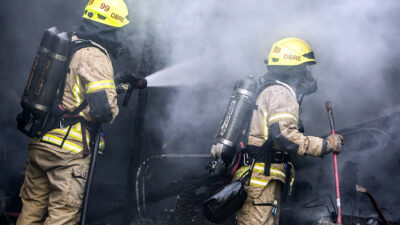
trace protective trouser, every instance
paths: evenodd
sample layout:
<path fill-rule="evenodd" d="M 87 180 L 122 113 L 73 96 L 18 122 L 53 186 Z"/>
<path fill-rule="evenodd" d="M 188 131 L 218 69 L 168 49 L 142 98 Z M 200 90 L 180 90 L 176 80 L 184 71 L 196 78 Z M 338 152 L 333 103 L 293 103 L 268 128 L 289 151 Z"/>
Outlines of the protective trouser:
<path fill-rule="evenodd" d="M 83 153 L 75 154 L 67 150 L 61 155 L 59 151 L 57 155 L 49 151 L 45 151 L 35 148 L 30 147 L 26 164 L 25 179 L 21 189 L 20 194 L 23 204 L 22 210 L 16 225 L 37 225 L 41 224 L 50 225 L 74 225 L 79 223 L 81 207 L 88 171 L 90 160 L 90 155 L 83 158 Z"/>
<path fill-rule="evenodd" d="M 90 132 L 80 123 L 66 126 L 60 121 L 59 125 L 46 133 L 40 138 L 33 138 L 30 143 L 26 168 L 25 180 L 20 193 L 23 203 L 23 208 L 17 224 L 24 225 L 48 224 L 54 225 L 63 224 L 76 224 L 80 217 L 80 210 L 91 156 L 84 157 L 85 144 L 90 143 Z M 118 108 L 114 83 L 112 62 L 105 49 L 95 43 L 91 43 L 97 47 L 91 46 L 77 50 L 72 57 L 66 78 L 61 104 L 63 109 L 72 112 L 87 99 L 88 105 L 78 115 L 87 122 L 107 122 L 112 123 L 118 114 Z M 73 35 L 72 40 L 76 40 L 79 38 Z"/>
<path fill-rule="evenodd" d="M 274 163 L 270 165 L 270 176 L 264 176 L 265 163 L 258 162 L 253 165 L 250 179 L 246 183 L 244 187 L 247 193 L 247 197 L 245 202 L 241 209 L 236 213 L 237 217 L 238 225 L 277 225 L 279 221 L 279 209 L 281 194 L 286 178 L 285 163 Z M 238 168 L 234 175 L 233 180 L 239 179 L 249 169 L 249 165 Z M 294 169 L 290 178 L 290 179 L 294 181 Z M 288 185 L 292 185 L 291 181 Z"/>
<path fill-rule="evenodd" d="M 276 180 L 270 180 L 267 185 L 263 188 L 250 185 L 245 187 L 248 196 L 244 204 L 241 209 L 236 213 L 237 217 L 237 225 L 279 225 L 279 217 L 280 201 L 283 185 L 282 181 Z"/>

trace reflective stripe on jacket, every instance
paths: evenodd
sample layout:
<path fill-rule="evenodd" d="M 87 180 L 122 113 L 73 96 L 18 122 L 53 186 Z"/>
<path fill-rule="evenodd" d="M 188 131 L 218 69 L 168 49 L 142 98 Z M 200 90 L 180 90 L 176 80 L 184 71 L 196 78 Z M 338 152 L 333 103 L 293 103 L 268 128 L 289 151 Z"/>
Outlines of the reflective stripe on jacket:
<path fill-rule="evenodd" d="M 286 173 L 283 164 L 272 164 L 270 168 L 270 177 L 263 176 L 265 168 L 265 163 L 255 163 L 253 169 L 252 175 L 250 179 L 250 185 L 261 187 L 265 187 L 271 179 L 274 179 L 279 180 L 284 183 L 286 178 Z M 236 180 L 240 178 L 244 173 L 248 171 L 249 167 L 250 166 L 242 166 L 235 172 L 233 180 Z"/>
<path fill-rule="evenodd" d="M 273 138 L 274 145 L 278 149 L 289 153 L 293 153 L 299 156 L 309 155 L 316 156 L 322 156 L 323 139 L 318 137 L 306 136 L 298 131 L 298 122 L 299 106 L 294 91 L 287 85 L 281 82 L 285 86 L 279 85 L 275 85 L 268 87 L 261 93 L 256 101 L 257 106 L 257 110 L 254 110 L 249 133 L 248 145 L 257 146 L 262 146 L 268 138 Z"/>
<path fill-rule="evenodd" d="M 116 93 L 114 82 L 113 71 L 111 60 L 105 49 L 93 42 L 97 47 L 92 46 L 83 48 L 76 51 L 71 60 L 69 67 L 69 71 L 66 77 L 63 96 L 61 104 L 67 110 L 71 112 L 79 106 L 85 100 L 92 96 L 87 107 L 82 110 L 78 115 L 89 121 L 94 121 L 95 118 L 103 108 L 109 110 L 105 114 L 109 116 L 108 122 L 113 122 L 119 112 L 117 104 Z M 63 128 L 54 129 L 46 133 L 41 140 L 33 139 L 30 144 L 45 150 L 56 150 L 60 148 L 67 150 L 74 153 L 80 153 L 83 149 L 82 123 L 77 124 Z M 87 143 L 90 143 L 88 130 L 86 130 L 86 135 Z M 106 105 L 108 107 L 99 107 L 98 105 L 102 106 Z M 74 35 L 73 40 L 78 39 Z M 46 143 L 51 145 L 45 145 L 40 143 Z M 93 106 L 94 102 L 98 106 Z"/>
<path fill-rule="evenodd" d="M 321 156 L 323 145 L 323 139 L 318 137 L 308 136 L 303 135 L 298 129 L 298 123 L 299 107 L 294 90 L 288 85 L 282 82 L 276 81 L 281 85 L 273 85 L 264 89 L 258 97 L 256 101 L 257 109 L 253 111 L 253 115 L 250 127 L 248 141 L 248 145 L 257 146 L 261 146 L 271 137 L 274 144 L 274 148 L 292 155 L 305 156 L 303 155 Z M 256 163 L 253 170 L 252 176 L 250 180 L 250 185 L 260 187 L 264 187 L 271 180 L 278 180 L 284 183 L 286 177 L 285 164 L 272 164 L 270 170 L 270 176 L 264 176 L 264 164 Z M 290 184 L 289 192 L 291 192 L 295 177 L 295 172 L 292 164 L 288 162 L 291 166 L 291 176 L 289 180 Z M 245 167 L 241 167 L 238 172 L 242 171 Z"/>

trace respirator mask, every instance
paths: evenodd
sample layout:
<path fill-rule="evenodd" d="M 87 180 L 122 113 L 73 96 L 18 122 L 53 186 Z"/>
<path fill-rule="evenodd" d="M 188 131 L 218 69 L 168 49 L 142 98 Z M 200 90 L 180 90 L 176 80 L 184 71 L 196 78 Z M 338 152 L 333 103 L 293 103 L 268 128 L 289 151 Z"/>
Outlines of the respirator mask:
<path fill-rule="evenodd" d="M 109 43 L 111 44 L 107 50 L 109 51 L 110 55 L 112 55 L 114 59 L 118 59 L 122 56 L 126 54 L 128 51 L 128 47 L 123 44 L 128 40 L 126 40 L 127 38 L 125 34 L 123 29 L 117 29 L 119 30 L 115 30 L 113 36 L 113 41 L 112 43 L 109 39 Z"/>
<path fill-rule="evenodd" d="M 313 77 L 310 67 L 310 65 L 306 65 L 304 72 L 304 74 L 302 78 L 298 84 L 297 88 L 299 91 L 305 95 L 309 95 L 314 93 L 316 92 L 318 88 L 317 81 L 318 80 Z"/>
<path fill-rule="evenodd" d="M 109 26 L 89 20 L 84 18 L 77 32 L 78 37 L 84 39 L 91 40 L 99 44 L 106 49 L 111 56 L 115 59 L 117 59 L 123 55 L 126 51 L 127 47 L 122 45 L 126 38 L 123 28 L 117 28 Z"/>

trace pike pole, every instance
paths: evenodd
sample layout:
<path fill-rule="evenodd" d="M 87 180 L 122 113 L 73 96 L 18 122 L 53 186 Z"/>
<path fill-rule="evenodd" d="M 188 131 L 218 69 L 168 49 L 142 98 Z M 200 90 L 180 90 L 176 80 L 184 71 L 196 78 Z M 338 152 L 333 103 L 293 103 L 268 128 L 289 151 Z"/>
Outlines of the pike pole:
<path fill-rule="evenodd" d="M 334 171 L 335 179 L 336 199 L 338 211 L 337 220 L 337 224 L 342 224 L 341 202 L 340 198 L 339 179 L 338 167 L 337 158 L 337 154 L 335 153 L 333 153 Z M 326 101 L 325 104 L 328 114 L 331 130 L 331 134 L 335 134 L 335 126 L 333 116 L 332 108 L 332 104 L 330 101 Z"/>

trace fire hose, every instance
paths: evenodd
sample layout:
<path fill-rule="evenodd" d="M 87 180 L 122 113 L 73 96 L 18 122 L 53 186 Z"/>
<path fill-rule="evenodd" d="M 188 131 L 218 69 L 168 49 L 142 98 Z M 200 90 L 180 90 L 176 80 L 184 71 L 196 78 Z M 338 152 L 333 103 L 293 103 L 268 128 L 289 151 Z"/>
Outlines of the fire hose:
<path fill-rule="evenodd" d="M 160 154 L 162 155 L 158 155 L 150 157 L 143 161 L 137 170 L 135 187 L 138 216 L 140 220 L 141 224 L 144 221 L 143 216 L 145 212 L 145 176 L 147 172 L 154 160 L 163 159 L 198 159 L 205 158 L 203 159 L 211 158 L 213 157 L 209 154 Z M 144 174 L 142 178 L 142 182 L 141 193 L 140 192 L 139 185 L 139 179 L 143 170 L 144 166 L 145 167 L 144 172 Z M 142 200 L 140 200 L 140 194 L 143 195 L 142 196 Z"/>

